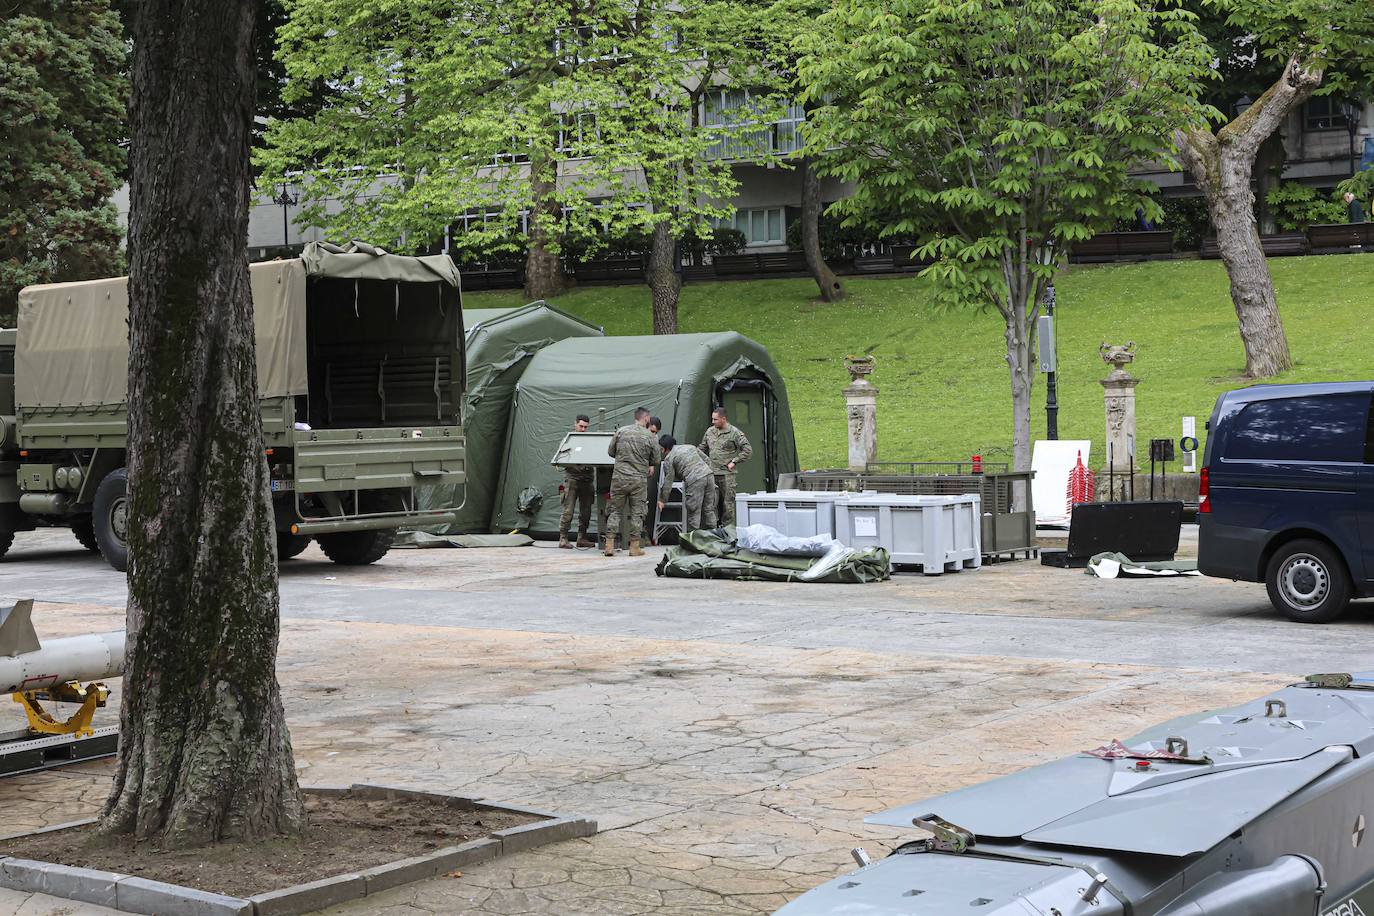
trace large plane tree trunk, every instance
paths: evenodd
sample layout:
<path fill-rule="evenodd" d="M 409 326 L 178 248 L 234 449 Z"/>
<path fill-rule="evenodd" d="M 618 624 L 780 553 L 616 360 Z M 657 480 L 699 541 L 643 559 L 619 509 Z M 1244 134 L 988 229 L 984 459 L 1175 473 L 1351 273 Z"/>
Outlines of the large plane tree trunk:
<path fill-rule="evenodd" d="M 1322 71 L 1308 68 L 1296 57 L 1289 60 L 1281 77 L 1254 104 L 1214 134 L 1206 129 L 1176 132 L 1175 137 L 1182 161 L 1206 197 L 1221 256 L 1228 273 L 1230 289 L 1246 357 L 1245 375 L 1251 378 L 1267 378 L 1292 367 L 1292 360 L 1258 231 L 1251 182 L 1256 156 L 1262 143 L 1280 126 L 1287 115 L 1321 85 Z"/>
<path fill-rule="evenodd" d="M 843 299 L 846 294 L 842 284 L 826 262 L 822 254 L 819 235 L 819 223 L 822 205 L 819 176 L 809 159 L 803 158 L 800 167 L 802 183 L 801 208 L 801 223 L 803 248 L 809 272 L 816 283 L 823 301 L 834 302 Z"/>
<path fill-rule="evenodd" d="M 557 238 L 562 211 L 556 192 L 557 161 L 545 152 L 535 152 L 530 163 L 531 197 L 534 205 L 530 213 L 525 274 L 524 295 L 527 300 L 549 299 L 565 291 L 567 284 L 560 258 L 553 248 Z"/>
<path fill-rule="evenodd" d="M 121 716 L 120 754 L 113 788 L 99 829 L 181 848 L 225 840 L 251 840 L 300 831 L 304 818 L 275 669 L 279 621 L 275 539 L 259 406 L 246 239 L 250 189 L 249 146 L 254 100 L 253 32 L 257 3 L 216 0 L 146 0 L 136 6 L 131 114 L 129 459 L 129 638 Z"/>
<path fill-rule="evenodd" d="M 653 334 L 678 334 L 678 305 L 682 280 L 676 264 L 677 249 L 671 223 L 665 220 L 656 224 L 653 231 L 647 277 L 652 294 Z"/>

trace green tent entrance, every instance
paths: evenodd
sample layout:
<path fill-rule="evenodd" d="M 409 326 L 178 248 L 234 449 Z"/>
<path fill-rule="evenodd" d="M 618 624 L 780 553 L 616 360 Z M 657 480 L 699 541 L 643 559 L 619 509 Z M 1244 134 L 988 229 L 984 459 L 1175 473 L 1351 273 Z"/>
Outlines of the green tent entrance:
<path fill-rule="evenodd" d="M 417 494 L 422 507 L 432 504 L 445 506 L 460 505 L 456 521 L 450 525 L 425 530 L 433 534 L 485 533 L 492 530 L 492 513 L 499 486 L 514 389 L 536 354 L 545 347 L 570 338 L 602 336 L 602 329 L 544 302 L 537 301 L 521 307 L 500 309 L 464 309 L 463 317 L 466 336 L 467 386 L 463 412 L 468 476 L 465 485 L 426 488 Z"/>
<path fill-rule="evenodd" d="M 783 378 L 763 346 L 735 332 L 654 336 L 569 338 L 543 348 L 531 359 L 515 389 L 493 520 L 493 530 L 519 530 L 538 536 L 557 535 L 562 474 L 549 461 L 579 412 L 591 416 L 593 429 L 610 430 L 631 422 L 635 408 L 645 406 L 664 421 L 664 430 L 686 444 L 700 443 L 714 406 L 725 406 L 732 422 L 745 432 L 754 448 L 754 457 L 740 467 L 739 480 L 741 493 L 772 489 L 780 474 L 796 472 L 798 464 L 792 420 Z M 532 489 L 538 492 L 537 507 L 520 494 Z M 470 475 L 476 459 L 469 461 Z"/>

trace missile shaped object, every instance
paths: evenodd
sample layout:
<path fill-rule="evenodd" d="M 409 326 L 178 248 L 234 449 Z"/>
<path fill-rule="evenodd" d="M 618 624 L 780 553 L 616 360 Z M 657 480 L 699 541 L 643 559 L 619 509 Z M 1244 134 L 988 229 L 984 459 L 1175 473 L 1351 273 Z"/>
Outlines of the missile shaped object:
<path fill-rule="evenodd" d="M 1296 916 L 1374 916 L 1374 773 L 1374 672 L 1352 674 L 1323 674 L 1234 708 L 1186 716 L 1076 755 L 871 816 L 868 823 L 922 831 L 880 861 L 856 852 L 860 869 L 822 885 L 780 909 L 779 916 Z"/>
<path fill-rule="evenodd" d="M 73 682 L 87 683 L 120 676 L 124 665 L 125 653 L 125 631 L 117 631 L 49 640 L 41 645 L 31 622 L 32 599 L 18 601 L 12 608 L 0 608 L 0 693 L 20 694 L 54 689 Z"/>

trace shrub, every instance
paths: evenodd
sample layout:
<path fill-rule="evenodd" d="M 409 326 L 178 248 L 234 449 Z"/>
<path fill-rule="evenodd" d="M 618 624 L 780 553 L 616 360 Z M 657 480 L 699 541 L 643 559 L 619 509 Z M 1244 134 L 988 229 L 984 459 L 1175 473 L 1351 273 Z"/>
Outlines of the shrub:
<path fill-rule="evenodd" d="M 1280 231 L 1289 232 L 1301 231 L 1314 224 L 1345 223 L 1348 215 L 1346 206 L 1335 192 L 1325 194 L 1320 190 L 1289 180 L 1270 189 L 1266 197 L 1272 215 Z"/>

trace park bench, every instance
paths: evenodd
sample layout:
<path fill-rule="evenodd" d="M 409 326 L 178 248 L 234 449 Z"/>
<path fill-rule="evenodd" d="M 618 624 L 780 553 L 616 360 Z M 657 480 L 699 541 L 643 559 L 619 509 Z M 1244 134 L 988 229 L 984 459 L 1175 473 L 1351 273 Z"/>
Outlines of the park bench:
<path fill-rule="evenodd" d="M 518 268 L 492 267 L 471 267 L 465 268 L 460 266 L 459 270 L 464 291 L 518 288 L 523 285 L 522 270 Z"/>
<path fill-rule="evenodd" d="M 1352 248 L 1374 248 L 1374 222 L 1343 224 L 1320 224 L 1307 227 L 1307 236 L 1313 253 L 1342 253 Z"/>
<path fill-rule="evenodd" d="M 889 273 L 896 269 L 892 252 L 856 257 L 853 261 L 855 273 L 863 274 L 868 273 Z"/>
<path fill-rule="evenodd" d="M 1173 233 L 1167 230 L 1140 231 L 1100 233 L 1083 242 L 1074 243 L 1070 251 L 1070 260 L 1078 263 L 1144 260 L 1172 255 Z"/>
<path fill-rule="evenodd" d="M 579 282 L 643 282 L 645 278 L 645 268 L 641 258 L 595 259 L 574 265 L 574 273 Z"/>
<path fill-rule="evenodd" d="M 1302 233 L 1280 233 L 1269 235 L 1261 235 L 1260 239 L 1263 252 L 1266 257 L 1293 256 L 1308 254 L 1308 243 L 1306 235 Z M 1199 253 L 1202 259 L 1220 259 L 1219 247 L 1216 237 L 1210 236 L 1203 239 Z"/>
<path fill-rule="evenodd" d="M 803 252 L 779 252 L 771 253 L 727 255 L 716 255 L 713 260 L 717 275 L 722 276 L 742 276 L 760 274 L 772 274 L 806 272 L 807 268 Z"/>
<path fill-rule="evenodd" d="M 914 255 L 919 246 L 912 244 L 899 244 L 891 246 L 890 250 L 893 267 L 896 271 L 919 271 L 932 264 L 930 260 Z"/>

